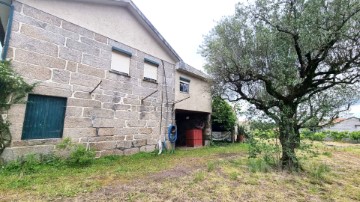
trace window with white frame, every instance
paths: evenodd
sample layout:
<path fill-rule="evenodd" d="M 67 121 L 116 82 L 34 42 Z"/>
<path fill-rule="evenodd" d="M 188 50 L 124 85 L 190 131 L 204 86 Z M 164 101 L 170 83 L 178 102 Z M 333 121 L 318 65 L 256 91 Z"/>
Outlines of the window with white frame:
<path fill-rule="evenodd" d="M 180 77 L 180 92 L 187 93 L 189 93 L 190 81 L 189 79 L 182 77 Z"/>
<path fill-rule="evenodd" d="M 122 74 L 129 75 L 130 71 L 130 62 L 132 54 L 130 52 L 120 49 L 113 47 L 112 52 L 111 66 L 111 70 Z"/>
<path fill-rule="evenodd" d="M 148 59 L 144 59 L 144 80 L 153 82 L 157 82 L 158 69 L 159 63 L 156 62 Z"/>

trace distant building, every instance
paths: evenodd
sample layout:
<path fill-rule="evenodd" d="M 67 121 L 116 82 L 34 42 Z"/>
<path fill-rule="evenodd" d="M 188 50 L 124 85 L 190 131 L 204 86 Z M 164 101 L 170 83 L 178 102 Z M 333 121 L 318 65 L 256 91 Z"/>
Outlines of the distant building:
<path fill-rule="evenodd" d="M 351 117 L 346 119 L 340 118 L 334 120 L 332 125 L 322 128 L 323 131 L 339 131 L 337 132 L 346 131 L 350 131 L 348 132 L 356 131 L 360 131 L 360 119 L 355 117 Z"/>

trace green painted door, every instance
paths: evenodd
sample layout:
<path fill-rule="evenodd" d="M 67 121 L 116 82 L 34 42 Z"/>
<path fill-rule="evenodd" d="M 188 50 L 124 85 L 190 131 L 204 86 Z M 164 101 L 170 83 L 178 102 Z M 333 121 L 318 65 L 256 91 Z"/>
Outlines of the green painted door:
<path fill-rule="evenodd" d="M 23 128 L 22 139 L 37 139 L 56 138 L 60 138 L 62 137 L 64 122 L 66 105 L 67 99 L 65 98 L 54 97 L 38 95 L 28 95 L 28 101 L 26 107 L 25 119 Z"/>

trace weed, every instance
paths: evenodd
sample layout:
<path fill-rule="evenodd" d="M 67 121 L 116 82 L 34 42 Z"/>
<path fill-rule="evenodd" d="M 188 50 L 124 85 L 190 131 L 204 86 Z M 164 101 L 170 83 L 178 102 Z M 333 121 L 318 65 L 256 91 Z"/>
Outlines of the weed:
<path fill-rule="evenodd" d="M 312 178 L 316 181 L 321 181 L 325 179 L 326 173 L 327 175 L 330 171 L 330 167 L 328 165 L 324 164 L 312 164 L 309 169 L 309 173 Z"/>
<path fill-rule="evenodd" d="M 332 153 L 327 151 L 325 152 L 323 152 L 324 157 L 325 156 L 332 157 Z"/>
<path fill-rule="evenodd" d="M 207 171 L 210 172 L 214 171 L 215 167 L 216 167 L 216 163 L 214 162 L 208 162 L 207 167 Z"/>
<path fill-rule="evenodd" d="M 205 174 L 202 172 L 198 172 L 195 174 L 194 183 L 196 183 L 204 181 L 205 177 Z"/>
<path fill-rule="evenodd" d="M 76 166 L 87 166 L 94 162 L 95 155 L 95 151 L 91 150 L 87 150 L 84 145 L 82 145 L 78 144 L 80 145 L 75 145 L 72 150 L 69 157 L 68 156 L 67 162 L 69 165 Z"/>
<path fill-rule="evenodd" d="M 237 172 L 232 172 L 232 174 L 231 172 L 229 176 L 231 180 L 237 180 L 238 174 Z"/>
<path fill-rule="evenodd" d="M 271 169 L 271 167 L 264 159 L 260 158 L 255 159 L 253 158 L 248 160 L 248 165 L 250 172 L 254 172 L 252 173 L 259 172 L 269 172 Z"/>

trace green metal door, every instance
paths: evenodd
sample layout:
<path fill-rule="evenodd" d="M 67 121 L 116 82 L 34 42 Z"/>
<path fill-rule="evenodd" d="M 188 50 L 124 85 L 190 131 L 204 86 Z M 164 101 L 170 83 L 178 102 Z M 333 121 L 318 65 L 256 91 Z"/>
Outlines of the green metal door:
<path fill-rule="evenodd" d="M 28 101 L 26 107 L 25 119 L 23 128 L 22 139 L 37 139 L 56 138 L 60 138 L 62 137 L 64 122 L 65 112 L 67 99 L 65 98 L 54 97 L 38 95 L 28 95 Z"/>

